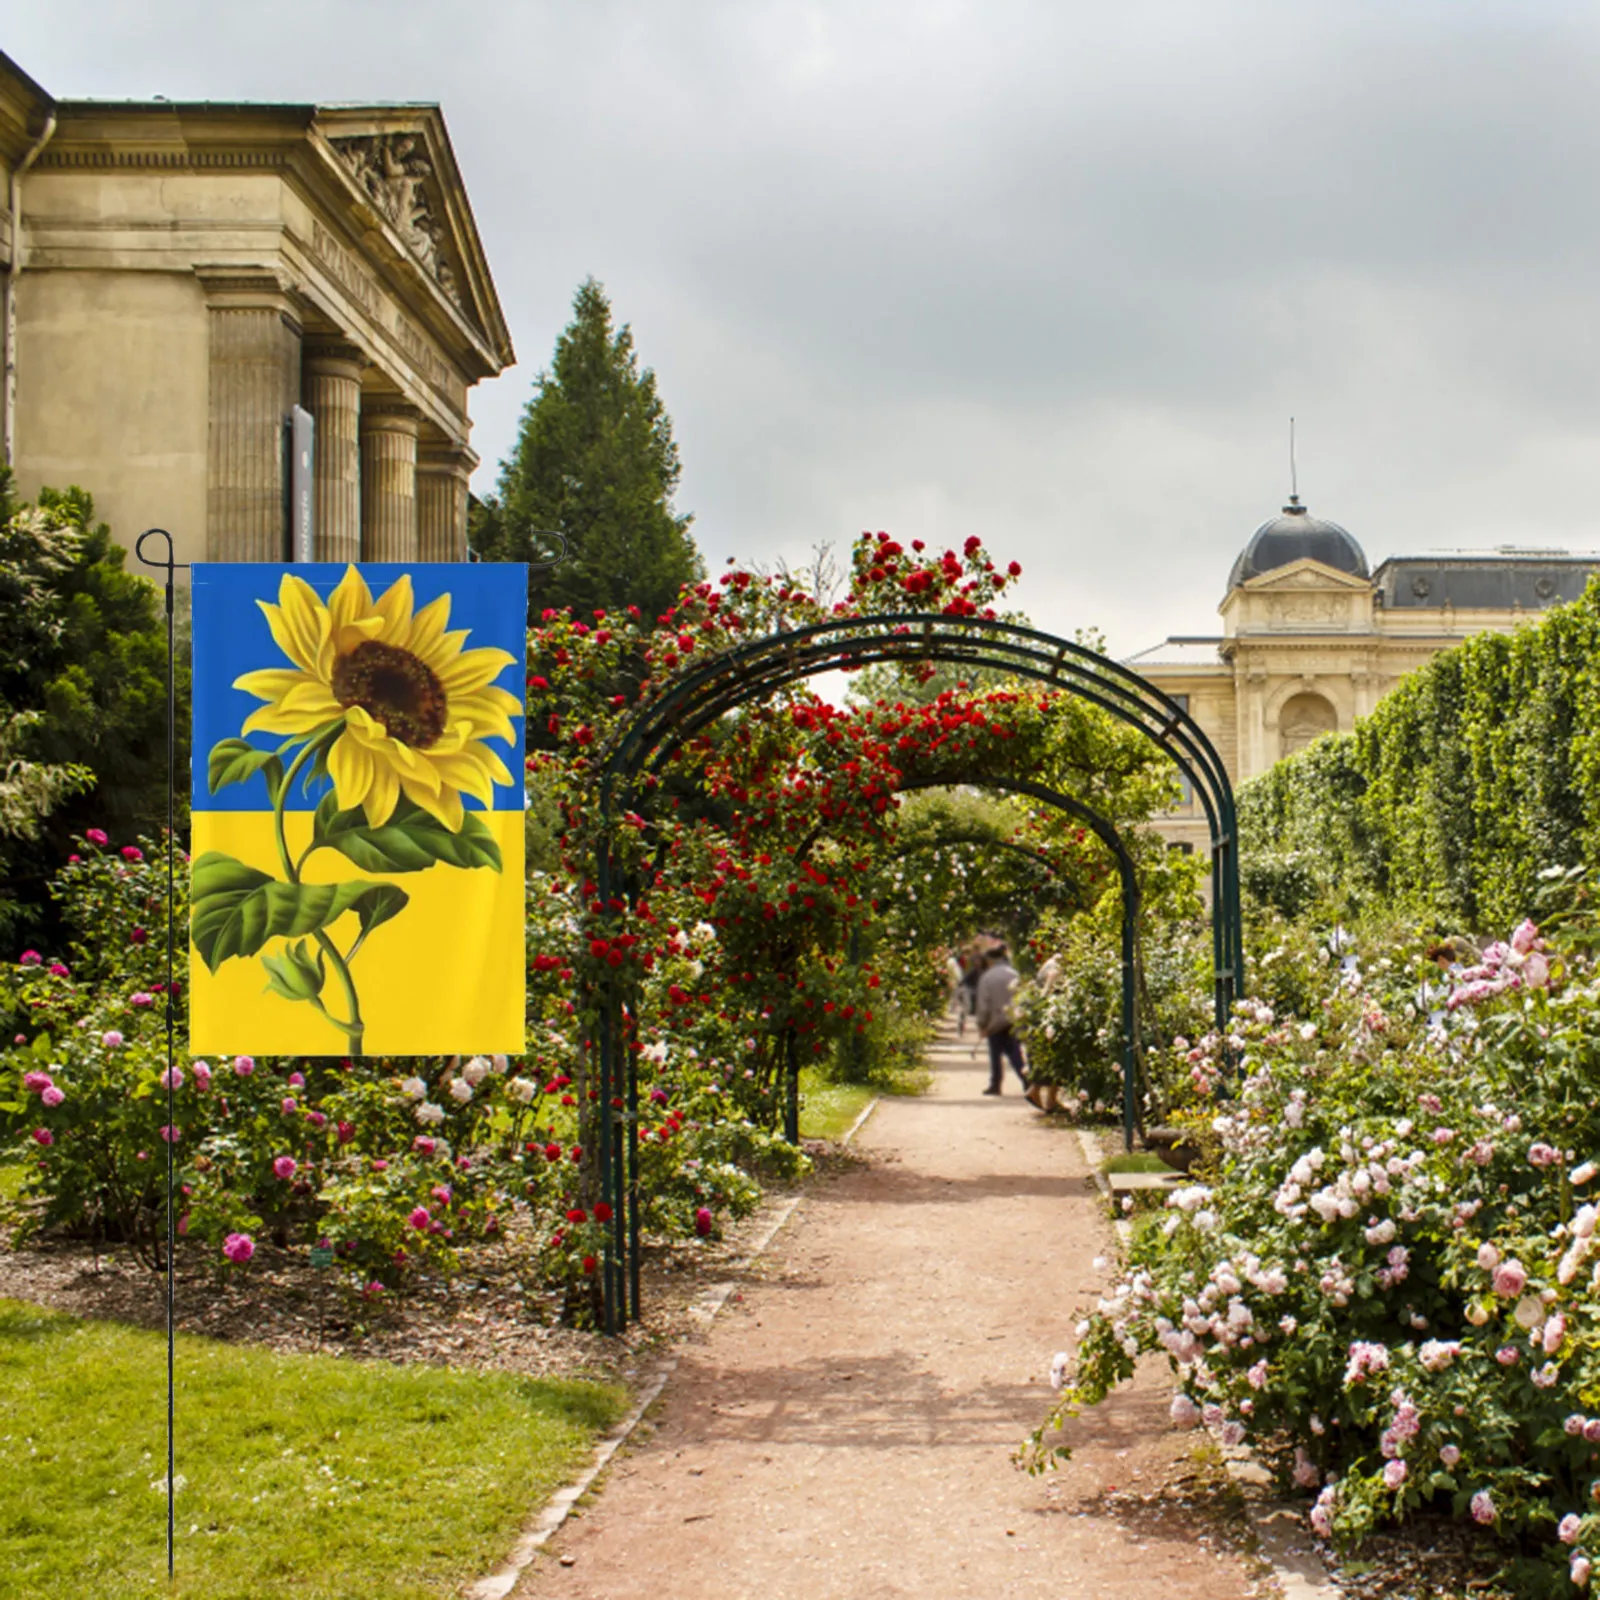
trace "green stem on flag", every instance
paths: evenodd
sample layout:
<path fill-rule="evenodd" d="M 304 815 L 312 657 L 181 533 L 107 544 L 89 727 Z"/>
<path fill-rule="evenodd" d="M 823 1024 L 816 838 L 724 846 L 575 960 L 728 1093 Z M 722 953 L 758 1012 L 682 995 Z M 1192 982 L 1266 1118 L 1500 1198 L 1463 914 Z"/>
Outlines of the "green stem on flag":
<path fill-rule="evenodd" d="M 319 998 L 314 997 L 311 1003 L 333 1026 L 345 1033 L 350 1054 L 356 1057 L 362 1053 L 364 1029 L 359 1000 L 346 958 L 339 951 L 325 930 L 319 929 L 312 935 L 338 976 L 351 1017 L 347 1023 L 330 1012 Z M 285 835 L 285 806 L 295 778 L 318 744 L 318 739 L 314 737 L 306 742 L 295 756 L 277 789 L 274 801 L 274 820 L 276 844 L 286 880 L 293 885 L 300 882 L 299 868 L 309 854 L 309 850 L 296 862 L 291 858 Z M 351 952 L 352 957 L 362 940 L 359 936 Z"/>

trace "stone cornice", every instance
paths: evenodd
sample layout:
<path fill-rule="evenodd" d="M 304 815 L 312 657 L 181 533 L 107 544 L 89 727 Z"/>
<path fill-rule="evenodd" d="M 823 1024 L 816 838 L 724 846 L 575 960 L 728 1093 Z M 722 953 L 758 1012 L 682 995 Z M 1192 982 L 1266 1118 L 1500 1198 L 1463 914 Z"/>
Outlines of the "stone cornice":
<path fill-rule="evenodd" d="M 470 380 L 495 375 L 514 360 L 510 339 L 444 125 L 437 106 L 350 107 L 201 103 L 63 101 L 58 106 L 58 130 L 37 165 L 44 172 L 139 170 L 280 174 L 324 220 L 324 235 L 350 254 L 462 365 Z M 334 140 L 412 140 L 428 173 L 420 181 L 437 248 L 419 252 L 414 229 L 398 227 L 381 191 L 375 196 L 358 175 L 349 143 L 342 154 Z M 441 261 L 452 281 L 448 288 L 439 279 Z M 315 256 L 314 240 L 302 241 Z"/>
<path fill-rule="evenodd" d="M 54 108 L 53 98 L 4 53 L 0 51 L 0 155 L 8 165 L 20 159 L 41 135 Z M 0 204 L 4 204 L 3 193 L 0 193 Z"/>

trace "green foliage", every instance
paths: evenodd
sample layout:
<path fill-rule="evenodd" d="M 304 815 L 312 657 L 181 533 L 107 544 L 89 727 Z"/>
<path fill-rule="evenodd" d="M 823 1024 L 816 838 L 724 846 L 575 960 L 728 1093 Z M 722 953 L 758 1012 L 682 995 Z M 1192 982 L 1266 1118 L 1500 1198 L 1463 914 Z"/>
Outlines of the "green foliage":
<path fill-rule="evenodd" d="M 701 576 L 702 564 L 688 531 L 690 517 L 675 512 L 671 500 L 681 474 L 678 453 L 652 370 L 641 370 L 629 326 L 615 327 L 603 287 L 590 278 L 576 291 L 573 320 L 558 340 L 550 370 L 540 374 L 512 456 L 502 465 L 498 496 L 475 508 L 470 544 L 486 560 L 538 562 L 552 553 L 548 532 L 564 535 L 569 553 L 554 569 L 530 573 L 530 608 L 571 607 L 582 617 L 635 604 L 649 618 L 670 608 L 683 585 Z"/>
<path fill-rule="evenodd" d="M 1593 1086 L 1600 1057 L 1600 974 L 1580 942 L 1550 950 L 1531 921 L 1481 952 L 1402 922 L 1317 936 L 1287 924 L 1253 969 L 1278 1004 L 1257 995 L 1238 1004 L 1227 1039 L 1214 1034 L 1172 1050 L 1171 1076 L 1188 1087 L 1179 1119 L 1205 1153 L 1199 1175 L 1137 1232 L 1122 1278 L 1080 1330 L 1075 1370 L 1054 1420 L 1096 1402 L 1129 1377 L 1140 1353 L 1164 1352 L 1181 1387 L 1171 1414 L 1182 1427 L 1206 1421 L 1229 1445 L 1247 1441 L 1288 1483 L 1319 1494 L 1309 1516 L 1316 1532 L 1353 1543 L 1373 1527 L 1424 1510 L 1474 1518 L 1502 1540 L 1517 1594 L 1568 1594 L 1568 1566 L 1600 1537 L 1593 1438 L 1600 1437 L 1600 1274 L 1595 1271 L 1600 1120 Z M 1048 1459 L 1047 1429 L 1032 1441 L 1032 1463 Z"/>
<path fill-rule="evenodd" d="M 181 1411 L 177 1496 L 179 1588 L 186 1600 L 293 1594 L 300 1600 L 432 1600 L 490 1569 L 510 1545 L 527 1510 L 566 1479 L 626 1402 L 617 1388 L 532 1379 L 517 1374 L 279 1354 L 180 1335 L 176 1355 Z M 75 1593 L 106 1598 L 167 1592 L 164 1545 L 164 1339 L 159 1333 L 108 1322 L 85 1322 L 11 1301 L 0 1301 L 0 1408 L 9 1420 L 0 1443 L 0 1470 L 29 1493 L 10 1496 L 0 1514 L 0 1600 Z"/>
<path fill-rule="evenodd" d="M 95 517 L 92 498 L 81 490 L 42 490 L 34 506 L 16 500 L 7 474 L 0 479 L 0 727 L 6 730 L 0 756 L 0 796 L 11 790 L 27 798 L 38 825 L 0 826 L 0 943 L 12 949 L 53 935 L 47 882 L 73 835 L 95 825 L 127 838 L 163 823 L 166 813 L 166 645 L 160 594 L 154 583 L 124 571 L 125 554 Z M 188 676 L 186 652 L 181 651 L 178 667 L 178 771 L 187 770 Z"/>
<path fill-rule="evenodd" d="M 1532 905 L 1540 869 L 1600 863 L 1600 586 L 1593 582 L 1583 597 L 1515 634 L 1481 634 L 1437 657 L 1399 684 L 1352 733 L 1319 740 L 1242 788 L 1239 802 L 1245 881 L 1259 897 L 1291 915 L 1328 893 L 1348 912 L 1381 901 L 1438 914 L 1469 928 L 1506 924 Z"/>

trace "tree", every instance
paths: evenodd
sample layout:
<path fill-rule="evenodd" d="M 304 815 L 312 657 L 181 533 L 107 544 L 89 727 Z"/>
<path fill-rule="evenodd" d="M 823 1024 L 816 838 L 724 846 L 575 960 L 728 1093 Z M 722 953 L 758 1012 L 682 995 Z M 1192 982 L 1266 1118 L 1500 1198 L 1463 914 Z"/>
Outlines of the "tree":
<path fill-rule="evenodd" d="M 152 582 L 123 570 L 125 554 L 95 517 L 92 498 L 80 489 L 42 490 L 33 506 L 17 501 L 5 474 L 0 481 L 0 728 L 0 938 L 9 943 L 42 937 L 54 918 L 46 887 L 75 835 L 94 825 L 122 842 L 164 824 L 166 813 L 166 645 L 159 591 Z M 178 689 L 179 772 L 187 771 L 188 670 L 180 659 Z M 179 793 L 180 817 L 187 811 L 185 794 Z"/>
<path fill-rule="evenodd" d="M 556 548 L 547 535 L 556 531 L 567 541 L 567 555 L 554 567 L 529 573 L 530 604 L 535 612 L 568 606 L 585 619 L 595 610 L 620 611 L 632 603 L 651 619 L 671 606 L 682 586 L 702 576 L 702 563 L 688 530 L 691 517 L 675 512 L 671 499 L 681 476 L 678 453 L 652 370 L 640 368 L 629 325 L 616 329 L 604 287 L 591 278 L 575 294 L 573 320 L 557 341 L 550 370 L 540 373 L 512 456 L 502 464 L 498 495 L 474 507 L 471 544 L 483 559 L 534 562 L 548 559 Z"/>

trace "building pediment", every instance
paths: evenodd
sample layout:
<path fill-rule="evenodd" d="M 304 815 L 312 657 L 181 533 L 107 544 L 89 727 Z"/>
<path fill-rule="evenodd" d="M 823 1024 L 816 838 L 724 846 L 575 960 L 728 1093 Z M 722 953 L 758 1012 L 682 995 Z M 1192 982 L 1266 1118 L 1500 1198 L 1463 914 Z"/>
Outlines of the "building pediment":
<path fill-rule="evenodd" d="M 1294 593 L 1323 590 L 1332 590 L 1344 593 L 1369 593 L 1372 587 L 1371 579 L 1342 571 L 1310 558 L 1303 558 L 1250 579 L 1239 587 L 1249 594 Z"/>
<path fill-rule="evenodd" d="M 510 365 L 514 359 L 508 333 L 442 115 L 434 105 L 399 106 L 318 106 L 315 126 L 342 175 L 370 216 L 403 250 L 407 258 L 493 351 L 499 366 Z"/>

